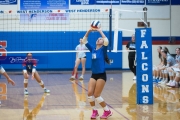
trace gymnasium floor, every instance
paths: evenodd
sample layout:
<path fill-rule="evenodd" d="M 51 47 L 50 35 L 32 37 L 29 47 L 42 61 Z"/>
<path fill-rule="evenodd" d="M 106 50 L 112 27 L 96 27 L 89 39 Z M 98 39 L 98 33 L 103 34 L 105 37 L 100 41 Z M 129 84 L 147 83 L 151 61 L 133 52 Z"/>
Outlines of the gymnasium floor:
<path fill-rule="evenodd" d="M 64 120 L 90 120 L 91 111 L 91 107 L 87 101 L 87 86 L 91 73 L 89 72 L 86 73 L 84 82 L 77 81 L 77 84 L 73 84 L 73 83 L 69 81 L 71 74 L 70 72 L 58 72 L 54 73 L 42 72 L 44 73 L 39 72 L 41 77 L 45 84 L 46 88 L 50 89 L 51 91 L 50 95 L 42 93 L 44 92 L 37 83 L 37 82 L 29 79 L 29 88 L 28 86 L 29 95 L 24 97 L 23 90 L 23 77 L 21 73 L 15 74 L 9 73 L 11 78 L 16 82 L 16 86 L 7 85 L 7 94 L 1 95 L 0 94 L 0 98 L 3 99 L 8 98 L 5 100 L 1 100 L 0 115 L 0 120 Z M 179 99 L 180 94 L 179 89 L 169 88 L 165 86 L 158 85 L 154 85 L 154 105 L 136 105 L 136 84 L 132 81 L 133 76 L 131 72 L 127 71 L 108 71 L 107 74 L 108 79 L 102 95 L 106 102 L 113 112 L 113 116 L 111 116 L 108 120 L 180 120 L 180 104 Z M 6 85 L 6 81 L 3 76 L 0 80 L 0 86 L 5 83 Z M 102 108 L 97 104 L 100 116 L 103 112 Z M 0 93 L 3 91 L 0 87 Z"/>

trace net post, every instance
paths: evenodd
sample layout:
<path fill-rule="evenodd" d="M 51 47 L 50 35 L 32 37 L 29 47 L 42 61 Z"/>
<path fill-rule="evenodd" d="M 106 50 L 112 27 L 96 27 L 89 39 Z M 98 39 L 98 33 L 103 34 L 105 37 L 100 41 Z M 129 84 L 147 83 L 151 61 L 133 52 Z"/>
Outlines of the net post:
<path fill-rule="evenodd" d="M 111 52 L 112 48 L 112 8 L 110 8 L 109 11 L 109 52 Z"/>
<path fill-rule="evenodd" d="M 113 43 L 113 51 L 116 52 L 117 52 L 117 47 L 118 49 L 117 45 L 118 47 L 118 34 L 119 30 L 118 25 L 119 27 L 119 21 L 118 23 L 119 17 L 118 19 L 119 15 L 119 11 L 117 10 L 115 10 L 114 13 L 114 36 L 113 40 L 114 38 Z M 121 32 L 121 34 L 122 34 L 122 33 Z M 122 37 L 122 36 L 121 35 L 121 37 Z"/>
<path fill-rule="evenodd" d="M 153 104 L 153 88 L 152 71 L 152 66 L 153 68 L 152 61 L 152 41 L 151 28 L 137 28 L 135 29 L 136 49 L 136 68 L 137 74 L 136 72 L 137 81 L 136 79 L 137 87 L 137 99 L 136 103 L 139 104 Z"/>
<path fill-rule="evenodd" d="M 144 16 L 145 28 L 149 27 L 148 26 L 147 19 L 147 7 L 145 7 L 144 6 L 143 11 L 146 11 L 144 12 Z"/>

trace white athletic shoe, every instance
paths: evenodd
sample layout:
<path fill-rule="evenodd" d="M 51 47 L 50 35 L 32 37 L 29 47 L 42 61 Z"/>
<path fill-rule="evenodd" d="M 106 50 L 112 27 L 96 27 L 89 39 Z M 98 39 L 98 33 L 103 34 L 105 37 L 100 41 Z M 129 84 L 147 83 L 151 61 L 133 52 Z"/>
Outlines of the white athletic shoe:
<path fill-rule="evenodd" d="M 75 76 L 71 76 L 70 79 L 72 81 L 76 79 Z"/>
<path fill-rule="evenodd" d="M 170 83 L 170 87 L 175 87 L 176 85 L 175 81 L 173 81 Z"/>
<path fill-rule="evenodd" d="M 79 80 L 84 80 L 83 76 L 81 75 L 79 78 Z"/>
<path fill-rule="evenodd" d="M 24 91 L 24 95 L 28 95 L 28 90 L 25 89 Z"/>
<path fill-rule="evenodd" d="M 158 84 L 162 84 L 163 83 L 165 79 L 162 79 L 162 80 L 158 82 Z"/>
<path fill-rule="evenodd" d="M 44 89 L 44 93 L 50 93 L 50 90 L 46 89 Z"/>
<path fill-rule="evenodd" d="M 171 80 L 165 85 L 170 86 L 172 81 L 172 80 Z"/>
<path fill-rule="evenodd" d="M 160 83 L 164 85 L 168 82 L 168 81 L 169 80 L 165 80 Z"/>

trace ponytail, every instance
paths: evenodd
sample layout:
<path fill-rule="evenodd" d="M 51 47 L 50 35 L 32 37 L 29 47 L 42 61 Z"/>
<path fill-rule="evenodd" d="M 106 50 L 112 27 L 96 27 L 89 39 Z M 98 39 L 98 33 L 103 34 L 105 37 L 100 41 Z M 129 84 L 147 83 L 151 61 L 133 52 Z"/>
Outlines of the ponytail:
<path fill-rule="evenodd" d="M 109 59 L 107 54 L 106 53 L 104 60 L 105 58 L 105 62 L 108 64 L 111 64 L 111 60 Z"/>

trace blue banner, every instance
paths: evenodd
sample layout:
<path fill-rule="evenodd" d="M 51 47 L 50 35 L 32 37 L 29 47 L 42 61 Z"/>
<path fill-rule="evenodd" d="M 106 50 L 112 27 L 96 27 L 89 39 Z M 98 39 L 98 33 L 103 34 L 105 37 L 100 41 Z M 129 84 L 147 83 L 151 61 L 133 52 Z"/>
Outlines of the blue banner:
<path fill-rule="evenodd" d="M 146 0 L 146 5 L 170 5 L 170 0 Z"/>
<path fill-rule="evenodd" d="M 17 0 L 0 0 L 0 5 L 17 5 Z"/>
<path fill-rule="evenodd" d="M 71 5 L 94 5 L 96 3 L 95 0 L 71 0 Z"/>
<path fill-rule="evenodd" d="M 134 4 L 139 5 L 144 5 L 145 4 L 145 0 L 121 0 L 121 4 L 136 5 Z"/>
<path fill-rule="evenodd" d="M 45 9 L 43 10 L 48 9 L 69 9 L 69 0 L 20 0 L 20 9 L 23 10 L 30 10 L 35 9 L 33 10 Z"/>
<path fill-rule="evenodd" d="M 95 0 L 96 2 L 96 4 L 107 5 L 112 5 L 110 4 L 115 5 L 119 5 L 120 4 L 120 0 Z"/>
<path fill-rule="evenodd" d="M 171 5 L 180 5 L 180 0 L 171 0 Z"/>
<path fill-rule="evenodd" d="M 137 28 L 135 33 L 136 39 L 136 59 L 137 67 L 136 65 L 137 76 L 136 74 L 137 80 L 137 104 L 153 104 L 153 88 L 152 71 L 152 41 L 151 32 L 151 28 Z"/>
<path fill-rule="evenodd" d="M 93 5 L 97 4 L 102 5 L 111 5 L 109 4 L 115 5 L 119 5 L 120 4 L 120 0 L 71 0 L 71 5 Z"/>

